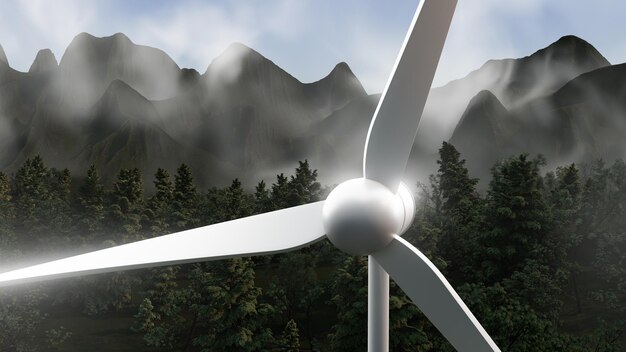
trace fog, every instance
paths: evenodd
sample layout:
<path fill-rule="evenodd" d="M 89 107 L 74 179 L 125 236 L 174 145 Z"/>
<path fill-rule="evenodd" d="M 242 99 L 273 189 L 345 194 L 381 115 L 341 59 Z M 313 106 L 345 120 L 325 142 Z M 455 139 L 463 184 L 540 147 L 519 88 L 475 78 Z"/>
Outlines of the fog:
<path fill-rule="evenodd" d="M 75 37 L 61 58 L 58 68 L 46 73 L 13 73 L 17 78 L 2 86 L 3 93 L 0 99 L 0 146 L 5 152 L 1 167 L 12 172 L 27 157 L 40 153 L 51 166 L 68 167 L 79 174 L 92 162 L 110 171 L 113 178 L 118 168 L 140 164 L 147 178 L 161 165 L 173 170 L 176 163 L 187 162 L 203 181 L 224 185 L 236 176 L 251 184 L 263 179 L 273 183 L 276 173 L 292 173 L 299 160 L 309 159 L 311 166 L 320 170 L 320 180 L 329 184 L 360 175 L 365 136 L 375 105 L 365 94 L 360 87 L 343 82 L 351 75 L 341 75 L 305 85 L 258 53 L 242 44 L 233 44 L 212 61 L 203 76 L 194 71 L 183 71 L 164 51 L 135 44 L 122 33 L 100 39 L 84 33 Z M 442 141 L 450 139 L 458 125 L 470 102 L 481 90 L 490 90 L 508 110 L 507 116 L 478 117 L 500 122 L 489 133 L 498 134 L 502 144 L 488 151 L 489 164 L 476 164 L 482 156 L 462 145 L 458 147 L 477 176 L 487 178 L 492 162 L 514 152 L 543 153 L 552 165 L 604 156 L 608 158 L 624 156 L 617 135 L 625 131 L 625 119 L 609 118 L 623 114 L 623 103 L 608 90 L 596 91 L 598 84 L 583 84 L 576 90 L 574 106 L 563 106 L 562 101 L 550 96 L 577 75 L 609 64 L 594 48 L 578 38 L 565 37 L 546 49 L 521 59 L 491 60 L 465 77 L 431 90 L 421 122 L 409 170 L 410 177 L 425 182 L 429 173 L 436 172 L 435 156 Z M 348 100 L 327 98 L 339 83 Z M 22 149 L 8 151 L 22 135 L 29 135 Z M 111 95 L 103 94 L 117 80 L 127 83 L 115 85 Z M 467 136 L 466 140 L 485 139 L 483 135 Z M 106 129 L 93 121 L 107 121 Z M 7 167 L 7 154 L 13 162 Z M 411 175 L 411 168 L 421 171 Z"/>

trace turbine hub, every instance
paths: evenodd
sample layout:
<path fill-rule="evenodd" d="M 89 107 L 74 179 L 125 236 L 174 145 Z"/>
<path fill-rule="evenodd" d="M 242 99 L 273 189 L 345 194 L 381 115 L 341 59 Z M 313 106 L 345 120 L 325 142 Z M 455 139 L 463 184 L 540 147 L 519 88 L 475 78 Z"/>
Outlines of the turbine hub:
<path fill-rule="evenodd" d="M 349 254 L 356 255 L 366 255 L 371 254 L 383 248 L 391 242 L 394 234 L 402 234 L 410 225 L 413 219 L 414 209 L 414 202 L 410 192 L 405 185 L 401 184 L 397 194 L 392 193 L 387 187 L 375 181 L 364 178 L 358 178 L 346 181 L 335 188 L 327 198 L 323 208 L 323 221 L 327 236 L 336 247 Z"/>

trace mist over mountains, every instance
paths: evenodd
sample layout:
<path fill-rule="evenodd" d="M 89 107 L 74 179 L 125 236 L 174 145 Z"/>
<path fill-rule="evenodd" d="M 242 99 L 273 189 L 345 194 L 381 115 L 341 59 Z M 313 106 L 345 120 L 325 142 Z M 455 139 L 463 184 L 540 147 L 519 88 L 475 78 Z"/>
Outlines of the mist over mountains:
<path fill-rule="evenodd" d="M 360 175 L 364 141 L 379 95 L 368 95 L 346 63 L 340 63 L 326 76 L 315 82 L 303 83 L 257 52 L 241 44 L 233 44 L 210 63 L 204 73 L 179 67 L 164 51 L 136 44 L 120 33 L 102 39 L 83 33 L 74 38 L 59 61 L 48 49 L 39 51 L 28 73 L 13 70 L 0 46 L 0 171 L 13 173 L 26 158 L 39 154 L 51 166 L 82 174 L 92 163 L 105 172 L 103 178 L 111 182 L 121 168 L 138 167 L 146 175 L 152 175 L 159 166 L 172 170 L 182 162 L 189 164 L 200 186 L 221 186 L 238 176 L 248 186 L 262 178 L 272 181 L 277 173 L 291 170 L 298 160 L 308 159 L 315 168 L 319 168 L 322 182 L 330 184 Z M 590 44 L 579 38 L 568 36 L 525 58 L 490 61 L 464 78 L 431 90 L 407 173 L 407 180 L 422 179 L 436 169 L 434 155 L 442 140 L 450 140 L 463 154 L 476 176 L 484 176 L 494 161 L 517 152 L 542 153 L 555 163 L 582 161 L 600 157 L 608 159 L 624 157 L 623 137 L 626 133 L 626 66 L 613 66 Z"/>

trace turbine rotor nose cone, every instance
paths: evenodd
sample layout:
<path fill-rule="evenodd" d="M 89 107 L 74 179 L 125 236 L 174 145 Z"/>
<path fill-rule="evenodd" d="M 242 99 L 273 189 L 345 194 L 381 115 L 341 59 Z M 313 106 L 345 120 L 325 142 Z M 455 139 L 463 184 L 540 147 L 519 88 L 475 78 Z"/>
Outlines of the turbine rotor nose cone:
<path fill-rule="evenodd" d="M 373 253 L 383 248 L 391 242 L 394 234 L 399 234 L 405 226 L 405 206 L 402 199 L 394 194 L 385 186 L 375 181 L 363 178 L 359 178 L 346 181 L 335 188 L 328 197 L 324 205 L 322 212 L 323 221 L 327 236 L 336 247 L 349 254 L 356 255 L 365 255 Z"/>

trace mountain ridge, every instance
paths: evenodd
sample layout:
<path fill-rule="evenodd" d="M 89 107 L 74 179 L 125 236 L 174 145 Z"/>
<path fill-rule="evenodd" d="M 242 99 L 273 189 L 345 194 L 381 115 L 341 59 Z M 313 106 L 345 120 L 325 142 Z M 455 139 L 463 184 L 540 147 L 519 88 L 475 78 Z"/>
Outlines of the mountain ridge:
<path fill-rule="evenodd" d="M 22 73 L 0 65 L 0 123 L 7 127 L 0 134 L 4 154 L 0 156 L 0 170 L 13 173 L 26 158 L 39 154 L 55 168 L 68 167 L 79 175 L 92 163 L 107 170 L 104 182 L 112 182 L 119 168 L 138 166 L 147 178 L 159 166 L 173 171 L 181 161 L 190 165 L 200 187 L 228 185 L 235 176 L 249 186 L 261 178 L 271 183 L 277 173 L 290 171 L 296 161 L 306 159 L 320 171 L 320 181 L 330 184 L 360 175 L 362 150 L 371 118 L 381 96 L 367 94 L 347 63 L 337 63 L 328 74 L 316 81 L 304 83 L 255 50 L 235 42 L 208 64 L 204 74 L 192 69 L 181 69 L 164 51 L 136 44 L 122 33 L 100 38 L 84 33 L 75 36 L 55 69 L 48 51 L 41 51 L 33 63 L 33 72 Z M 621 155 L 611 144 L 622 146 L 615 133 L 626 133 L 619 119 L 610 118 L 608 112 L 597 112 L 603 107 L 613 107 L 621 114 L 624 94 L 619 83 L 626 80 L 619 65 L 612 66 L 590 43 L 573 36 L 564 36 L 547 47 L 521 59 L 491 60 L 463 78 L 432 89 L 405 176 L 426 181 L 428 174 L 436 171 L 436 148 L 431 139 L 449 135 L 445 139 L 457 144 L 473 174 L 487 177 L 491 164 L 511 153 L 544 151 L 557 162 L 585 160 L 592 156 L 617 157 Z M 433 119 L 443 119 L 456 118 L 455 128 L 443 133 L 433 126 Z M 609 127 L 595 126 L 591 119 L 596 119 Z M 618 75 L 613 81 L 605 79 L 603 75 Z M 603 82 L 613 82 L 604 88 Z M 583 87 L 594 87 L 592 92 Z"/>
<path fill-rule="evenodd" d="M 0 64 L 5 64 L 6 66 L 10 66 L 9 65 L 8 59 L 4 50 L 2 46 L 0 44 Z"/>
<path fill-rule="evenodd" d="M 439 147 L 439 142 L 450 138 L 453 131 L 471 99 L 482 90 L 490 90 L 508 109 L 523 104 L 536 98 L 553 92 L 564 84 L 578 75 L 610 64 L 596 49 L 587 42 L 575 36 L 563 36 L 558 40 L 526 57 L 510 59 L 489 60 L 478 69 L 471 72 L 463 78 L 452 81 L 443 86 L 432 89 L 426 104 L 416 139 L 420 150 L 427 154 L 434 153 Z M 570 60 L 575 52 L 577 60 Z"/>
<path fill-rule="evenodd" d="M 38 52 L 34 60 L 29 69 L 28 73 L 48 73 L 57 69 L 59 65 L 57 61 L 55 56 L 50 49 L 42 49 L 38 51 Z"/>
<path fill-rule="evenodd" d="M 292 158 L 306 159 L 306 147 L 292 142 L 315 121 L 319 121 L 354 98 L 366 94 L 362 86 L 346 63 L 340 63 L 326 76 L 315 82 L 303 83 L 253 49 L 236 42 L 211 62 L 203 75 L 192 69 L 181 69 L 163 51 L 134 44 L 126 35 L 120 34 L 99 38 L 83 32 L 74 38 L 63 55 L 57 69 L 45 75 L 36 95 L 28 104 L 30 111 L 24 114 L 14 110 L 9 115 L 20 115 L 25 123 L 13 134 L 25 136 L 17 139 L 15 155 L 3 161 L 0 170 L 12 172 L 27 158 L 37 153 L 56 168 L 85 169 L 91 163 L 110 169 L 137 165 L 146 172 L 161 166 L 175 168 L 173 161 L 158 156 L 157 150 L 180 162 L 188 162 L 199 177 L 199 184 L 204 186 L 226 184 L 236 177 L 252 181 L 260 171 L 268 175 Z M 145 61 L 136 59 L 147 53 L 154 56 L 148 62 L 165 61 L 171 70 L 166 75 L 175 76 L 170 82 L 177 90 L 171 97 L 146 96 L 152 77 L 169 70 L 149 68 L 135 72 Z M 43 74 L 39 64 L 53 53 L 43 49 L 38 55 L 29 73 L 13 73 L 26 80 Z M 240 69 L 231 77 L 219 77 L 232 68 Z M 108 183 L 116 174 L 104 175 Z M 237 67 L 232 60 L 240 60 Z M 138 79 L 147 75 L 149 80 Z"/>

